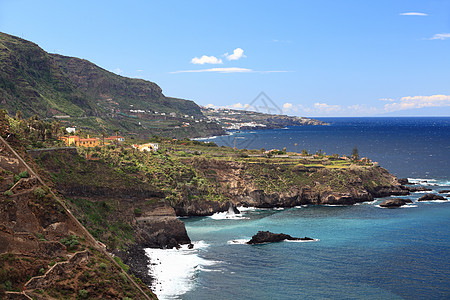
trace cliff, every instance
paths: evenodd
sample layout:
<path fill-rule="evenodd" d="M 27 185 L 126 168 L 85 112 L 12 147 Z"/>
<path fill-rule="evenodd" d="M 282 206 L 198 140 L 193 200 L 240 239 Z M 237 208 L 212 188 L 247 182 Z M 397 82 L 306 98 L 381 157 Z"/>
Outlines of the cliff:
<path fill-rule="evenodd" d="M 306 167 L 297 165 L 262 163 L 250 163 L 243 161 L 208 160 L 199 158 L 184 161 L 193 165 L 213 182 L 218 182 L 225 197 L 236 206 L 242 206 L 266 208 L 279 207 L 292 207 L 300 205 L 352 205 L 360 202 L 371 201 L 376 197 L 382 197 L 390 195 L 405 195 L 409 193 L 397 180 L 397 178 L 381 167 L 375 166 L 363 166 L 353 165 L 347 168 Z M 177 215 L 209 215 L 218 211 L 225 211 L 228 207 L 227 203 L 200 201 L 184 200 L 174 204 Z"/>

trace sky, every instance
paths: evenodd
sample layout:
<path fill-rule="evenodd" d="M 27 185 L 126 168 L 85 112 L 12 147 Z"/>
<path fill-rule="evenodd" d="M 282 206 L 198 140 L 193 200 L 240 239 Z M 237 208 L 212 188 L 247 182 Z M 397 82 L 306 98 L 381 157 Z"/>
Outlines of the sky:
<path fill-rule="evenodd" d="M 246 108 L 263 91 L 284 114 L 313 117 L 336 116 L 450 116 L 450 0 L 353 0 L 203 1 L 168 1 L 132 0 L 128 1 L 0 0 L 0 31 L 32 41 L 48 52 L 87 59 L 101 67 L 122 76 L 140 78 L 158 83 L 166 96 L 193 100 L 200 105 L 213 107 Z"/>

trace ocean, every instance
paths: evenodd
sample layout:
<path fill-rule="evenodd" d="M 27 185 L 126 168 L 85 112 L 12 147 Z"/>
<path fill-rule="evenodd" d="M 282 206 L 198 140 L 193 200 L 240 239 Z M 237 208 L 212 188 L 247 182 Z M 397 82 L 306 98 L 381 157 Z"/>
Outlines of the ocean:
<path fill-rule="evenodd" d="M 169 250 L 145 249 L 151 259 L 151 273 L 157 278 L 152 288 L 161 299 L 450 299 L 450 201 L 416 202 L 425 193 L 415 193 L 408 197 L 415 203 L 398 209 L 385 209 L 378 206 L 382 199 L 353 206 L 304 206 L 287 209 L 267 209 L 241 208 L 241 214 L 230 217 L 223 212 L 207 217 L 183 218 L 189 235 L 195 245 L 194 249 Z M 310 154 L 320 150 L 329 154 L 349 154 L 356 145 L 361 157 L 368 157 L 399 177 L 430 187 L 435 192 L 450 188 L 450 117 L 428 118 L 406 118 L 322 118 L 331 126 L 309 126 L 272 130 L 247 131 L 210 139 L 219 145 L 244 145 L 248 148 L 281 149 L 285 147 L 290 151 L 306 149 Z M 312 242 L 287 242 L 259 245 L 244 244 L 260 229 L 300 237 L 308 236 L 317 240 Z"/>

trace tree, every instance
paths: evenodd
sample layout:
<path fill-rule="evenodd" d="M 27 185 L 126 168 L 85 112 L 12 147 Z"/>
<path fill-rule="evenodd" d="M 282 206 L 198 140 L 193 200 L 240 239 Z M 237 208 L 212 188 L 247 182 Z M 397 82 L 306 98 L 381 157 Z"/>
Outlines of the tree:
<path fill-rule="evenodd" d="M 359 153 L 357 147 L 355 146 L 352 151 L 352 152 L 351 156 L 352 160 L 359 160 Z"/>
<path fill-rule="evenodd" d="M 0 135 L 5 137 L 8 134 L 9 130 L 9 123 L 6 110 L 2 109 L 1 111 L 0 109 Z"/>

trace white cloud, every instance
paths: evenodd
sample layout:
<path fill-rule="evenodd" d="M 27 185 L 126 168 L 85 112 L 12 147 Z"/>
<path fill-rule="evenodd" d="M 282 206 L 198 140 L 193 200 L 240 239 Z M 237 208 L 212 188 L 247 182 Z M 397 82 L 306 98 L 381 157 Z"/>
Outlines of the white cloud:
<path fill-rule="evenodd" d="M 429 15 L 425 13 L 415 12 L 409 12 L 405 13 L 401 13 L 398 15 L 407 16 L 427 16 Z"/>
<path fill-rule="evenodd" d="M 391 102 L 396 101 L 394 99 L 390 98 L 382 98 L 378 100 L 382 101 L 386 101 Z"/>
<path fill-rule="evenodd" d="M 143 72 L 143 70 L 137 70 L 137 72 Z"/>
<path fill-rule="evenodd" d="M 219 106 L 212 104 L 208 104 L 204 107 L 208 108 L 212 108 L 217 109 L 221 108 L 230 109 L 245 109 L 243 110 L 250 108 L 250 105 L 248 104 L 243 104 L 239 102 L 240 103 L 237 103 L 229 105 L 223 105 Z"/>
<path fill-rule="evenodd" d="M 294 104 L 290 103 L 287 102 L 283 104 L 283 109 L 289 109 L 293 107 L 293 105 Z"/>
<path fill-rule="evenodd" d="M 237 109 L 240 109 L 245 108 L 243 107 L 245 106 L 240 103 L 235 103 L 237 104 L 233 104 L 229 106 L 229 107 Z"/>
<path fill-rule="evenodd" d="M 209 72 L 228 73 L 244 73 L 253 72 L 253 70 L 245 68 L 230 67 L 228 68 L 212 68 L 208 69 L 190 70 L 183 70 L 171 72 L 169 72 L 173 74 L 178 73 L 194 73 Z"/>
<path fill-rule="evenodd" d="M 315 104 L 314 102 L 314 109 L 318 110 L 317 111 L 329 113 L 332 112 L 336 112 L 341 110 L 341 106 L 339 105 L 328 105 L 330 104 L 316 102 Z"/>
<path fill-rule="evenodd" d="M 290 40 L 283 40 L 273 39 L 272 41 L 275 43 L 292 43 L 292 41 Z"/>
<path fill-rule="evenodd" d="M 199 58 L 197 57 L 192 58 L 191 63 L 196 64 L 221 64 L 223 63 L 222 60 L 214 56 L 209 56 L 203 55 L 203 56 Z"/>
<path fill-rule="evenodd" d="M 440 34 L 436 34 L 432 37 L 428 39 L 432 40 L 442 40 L 449 39 L 450 37 L 450 33 L 441 33 Z"/>
<path fill-rule="evenodd" d="M 279 73 L 292 72 L 290 71 L 277 70 L 267 71 L 258 71 L 246 68 L 230 67 L 226 68 L 212 68 L 208 69 L 190 70 L 183 70 L 170 72 L 171 74 L 184 73 L 197 73 L 208 72 L 227 73 L 258 73 L 262 74 L 269 73 Z"/>
<path fill-rule="evenodd" d="M 347 106 L 348 114 L 354 116 L 369 115 L 373 114 L 380 113 L 380 109 L 375 107 L 368 107 L 364 105 L 357 104 L 355 105 Z"/>
<path fill-rule="evenodd" d="M 237 49 L 234 49 L 232 54 L 226 53 L 224 55 L 229 61 L 233 60 L 237 60 L 243 57 L 247 57 L 243 54 L 244 52 L 244 50 L 240 48 L 235 48 Z"/>
<path fill-rule="evenodd" d="M 123 70 L 119 69 L 121 68 L 117 68 L 113 70 L 115 73 L 119 75 L 123 73 Z"/>
<path fill-rule="evenodd" d="M 411 109 L 419 108 L 432 107 L 443 107 L 450 106 L 450 95 L 433 95 L 429 96 L 414 96 L 402 97 L 399 102 L 390 103 L 384 106 L 384 110 L 388 112 Z"/>

